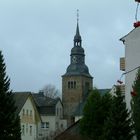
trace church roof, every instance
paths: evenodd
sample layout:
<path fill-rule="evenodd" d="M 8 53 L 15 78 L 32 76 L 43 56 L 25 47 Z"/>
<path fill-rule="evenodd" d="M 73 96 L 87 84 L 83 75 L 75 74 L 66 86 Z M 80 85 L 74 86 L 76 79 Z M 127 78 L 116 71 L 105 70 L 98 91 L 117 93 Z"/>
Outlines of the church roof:
<path fill-rule="evenodd" d="M 71 50 L 71 55 L 84 55 L 85 57 L 84 50 L 81 46 L 76 47 L 78 46 L 74 46 Z"/>
<path fill-rule="evenodd" d="M 71 62 L 70 64 L 67 68 L 66 73 L 62 76 L 84 76 L 92 78 L 92 77 L 89 72 L 89 70 L 86 64 L 85 63 L 85 58 L 84 49 L 82 48 L 81 41 L 82 41 L 79 29 L 78 19 L 77 21 L 76 34 L 75 33 L 74 40 L 74 46 L 71 50 Z M 73 59 L 75 56 L 76 62 L 73 62 Z"/>
<path fill-rule="evenodd" d="M 93 77 L 89 74 L 89 70 L 88 67 L 84 64 L 70 64 L 67 68 L 67 70 L 65 74 L 62 76 L 71 76 L 72 75 L 76 76 L 80 76 Z"/>

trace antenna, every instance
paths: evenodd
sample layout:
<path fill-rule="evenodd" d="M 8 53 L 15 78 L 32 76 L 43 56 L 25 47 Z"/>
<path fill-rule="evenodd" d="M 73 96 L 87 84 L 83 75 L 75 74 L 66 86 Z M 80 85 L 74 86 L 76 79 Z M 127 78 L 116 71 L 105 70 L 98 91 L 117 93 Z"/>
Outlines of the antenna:
<path fill-rule="evenodd" d="M 137 22 L 138 10 L 139 6 L 139 2 L 138 1 L 136 9 L 135 19 Z"/>

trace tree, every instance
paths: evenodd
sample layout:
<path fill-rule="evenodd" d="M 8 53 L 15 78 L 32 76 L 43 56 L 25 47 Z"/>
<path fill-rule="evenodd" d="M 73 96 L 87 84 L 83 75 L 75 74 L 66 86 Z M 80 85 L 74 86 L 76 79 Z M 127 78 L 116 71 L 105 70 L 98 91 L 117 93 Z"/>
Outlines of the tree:
<path fill-rule="evenodd" d="M 53 85 L 49 84 L 45 86 L 41 91 L 43 91 L 44 95 L 51 98 L 56 98 L 60 96 L 60 93 L 58 89 L 55 89 L 57 88 Z"/>
<path fill-rule="evenodd" d="M 3 59 L 2 51 L 0 51 L 0 140 L 21 140 L 20 126 L 20 122 L 18 114 L 16 113 L 16 109 L 17 109 L 15 105 L 15 101 L 14 100 L 12 91 L 9 90 L 10 83 L 10 79 L 6 75 L 6 66 L 4 62 L 4 57 Z"/>
<path fill-rule="evenodd" d="M 127 108 L 126 110 L 126 104 L 124 100 L 124 94 L 121 93 L 120 88 L 118 85 L 116 88 L 116 92 L 114 98 L 113 96 L 112 104 L 109 116 L 108 117 L 105 122 L 104 127 L 103 134 L 101 138 L 103 140 L 131 140 L 134 134 L 133 133 L 133 129 L 132 120 L 130 116 L 130 111 L 129 113 Z"/>
<path fill-rule="evenodd" d="M 83 117 L 80 122 L 80 130 L 81 134 L 87 136 L 92 139 L 97 140 L 99 140 L 101 135 L 102 135 L 104 122 L 109 113 L 110 108 L 112 99 L 110 94 L 101 95 L 97 89 L 96 88 L 91 91 L 84 108 L 83 113 Z"/>
<path fill-rule="evenodd" d="M 134 124 L 134 129 L 136 134 L 137 140 L 140 140 L 140 69 L 138 69 L 135 80 L 133 86 L 133 91 L 131 91 L 132 99 L 131 104 L 132 112 L 132 116 Z"/>

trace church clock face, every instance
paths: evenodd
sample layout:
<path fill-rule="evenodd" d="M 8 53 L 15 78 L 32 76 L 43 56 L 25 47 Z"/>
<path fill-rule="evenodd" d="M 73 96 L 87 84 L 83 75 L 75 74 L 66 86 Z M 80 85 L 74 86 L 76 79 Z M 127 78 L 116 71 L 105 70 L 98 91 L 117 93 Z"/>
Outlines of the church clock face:
<path fill-rule="evenodd" d="M 77 57 L 75 56 L 72 57 L 72 62 L 75 63 L 77 63 Z"/>

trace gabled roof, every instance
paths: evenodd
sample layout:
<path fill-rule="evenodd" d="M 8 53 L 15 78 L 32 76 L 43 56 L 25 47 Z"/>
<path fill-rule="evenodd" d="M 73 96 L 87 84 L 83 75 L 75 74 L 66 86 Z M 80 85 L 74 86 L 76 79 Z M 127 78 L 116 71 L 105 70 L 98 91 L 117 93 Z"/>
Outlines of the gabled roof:
<path fill-rule="evenodd" d="M 120 37 L 120 41 L 122 41 L 124 43 L 129 36 L 134 37 L 134 38 L 138 37 L 137 34 L 138 33 L 140 32 L 140 27 L 136 27 L 138 28 L 135 28 L 127 34 L 121 38 Z M 136 33 L 136 34 L 135 35 L 135 33 Z"/>
<path fill-rule="evenodd" d="M 29 97 L 32 97 L 30 98 L 33 105 L 33 107 L 36 113 L 36 115 L 35 119 L 37 120 L 41 120 L 40 114 L 39 113 L 35 104 L 34 99 L 31 93 L 32 92 L 14 92 L 13 95 L 14 93 L 15 104 L 17 108 L 17 113 L 19 114 L 24 105 Z"/>
<path fill-rule="evenodd" d="M 39 94 L 32 94 L 37 105 L 38 106 L 52 106 L 56 105 L 57 101 L 56 99 L 53 99 L 49 97 L 45 96 L 41 93 L 37 93 Z"/>
<path fill-rule="evenodd" d="M 35 101 L 37 107 L 40 114 L 45 115 L 55 115 L 55 109 L 56 105 L 60 99 L 58 98 L 54 99 L 49 97 L 44 96 L 44 94 L 42 93 L 37 93 L 39 94 L 35 93 L 37 94 L 32 94 Z"/>
<path fill-rule="evenodd" d="M 19 113 L 24 105 L 27 99 L 31 93 L 32 92 L 14 92 L 15 105 L 17 106 L 17 113 Z"/>
<path fill-rule="evenodd" d="M 111 89 L 100 89 L 98 90 L 100 94 L 101 92 L 101 95 L 103 95 L 110 92 Z"/>
<path fill-rule="evenodd" d="M 86 94 L 86 95 L 83 101 L 80 103 L 79 104 L 77 107 L 75 113 L 74 111 L 74 116 L 82 116 L 83 114 L 83 110 L 86 103 L 87 99 L 89 95 L 90 94 Z M 98 89 L 99 93 L 102 95 L 103 95 L 110 92 L 111 89 Z"/>
<path fill-rule="evenodd" d="M 73 124 L 64 131 L 57 136 L 56 135 L 55 140 L 91 140 L 91 139 L 87 137 L 80 134 L 80 129 L 79 124 L 80 126 L 80 120 L 79 120 Z"/>
<path fill-rule="evenodd" d="M 77 107 L 75 113 L 74 111 L 74 116 L 82 116 L 83 114 L 83 110 L 86 103 L 86 100 L 80 103 L 79 104 Z"/>

